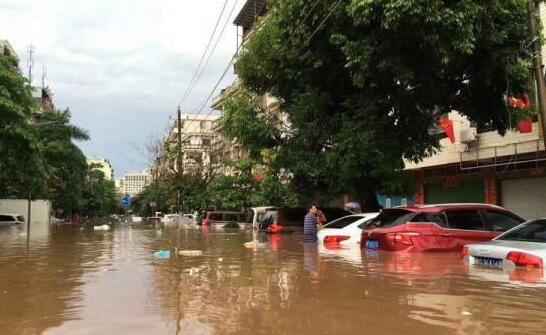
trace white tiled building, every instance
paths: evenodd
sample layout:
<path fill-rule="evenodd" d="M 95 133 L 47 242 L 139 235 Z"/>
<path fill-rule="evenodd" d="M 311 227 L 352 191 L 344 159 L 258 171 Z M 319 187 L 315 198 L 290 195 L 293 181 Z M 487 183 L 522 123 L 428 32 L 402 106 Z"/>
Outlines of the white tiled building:
<path fill-rule="evenodd" d="M 87 163 L 89 166 L 93 165 L 93 168 L 102 172 L 103 172 L 105 179 L 110 181 L 114 180 L 114 170 L 110 162 L 106 159 L 102 157 L 93 157 L 87 159 Z"/>
<path fill-rule="evenodd" d="M 125 195 L 135 196 L 142 192 L 147 185 L 151 184 L 152 180 L 151 174 L 147 170 L 142 172 L 132 172 L 126 173 L 120 181 L 116 180 L 116 187 L 118 187 L 118 193 Z"/>

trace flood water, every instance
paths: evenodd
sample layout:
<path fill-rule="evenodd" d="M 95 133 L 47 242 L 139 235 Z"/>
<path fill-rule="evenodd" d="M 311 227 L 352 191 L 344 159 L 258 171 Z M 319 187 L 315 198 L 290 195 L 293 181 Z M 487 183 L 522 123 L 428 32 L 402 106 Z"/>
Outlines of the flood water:
<path fill-rule="evenodd" d="M 313 245 L 303 245 L 300 235 L 266 236 L 261 238 L 265 245 L 248 249 L 243 244 L 253 239 L 252 231 L 206 231 L 185 227 L 169 227 L 159 230 L 154 227 L 132 227 L 120 225 L 109 231 L 92 231 L 70 226 L 54 226 L 48 234 L 32 237 L 28 244 L 25 236 L 17 228 L 0 231 L 0 334 L 332 334 L 546 334 L 546 287 L 540 279 L 524 274 L 519 276 L 491 270 L 469 270 L 458 254 L 399 254 L 361 251 L 357 248 L 348 250 L 331 250 Z M 168 260 L 155 260 L 154 251 L 173 248 L 201 250 L 205 253 L 199 257 L 174 256 Z"/>

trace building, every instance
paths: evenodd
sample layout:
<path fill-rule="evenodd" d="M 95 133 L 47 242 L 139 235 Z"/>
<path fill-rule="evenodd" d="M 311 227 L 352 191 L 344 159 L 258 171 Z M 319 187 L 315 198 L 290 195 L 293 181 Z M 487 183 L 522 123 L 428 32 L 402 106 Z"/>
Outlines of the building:
<path fill-rule="evenodd" d="M 178 121 L 175 121 L 168 135 L 164 140 L 163 157 L 161 165 L 161 171 L 169 170 L 176 173 L 181 166 L 183 174 L 201 171 L 206 171 L 211 165 L 211 152 L 212 144 L 218 135 L 214 129 L 214 124 L 219 116 L 201 115 L 182 115 L 180 123 L 180 138 L 178 132 Z M 177 161 L 180 156 L 182 160 L 182 164 Z M 179 137 L 181 142 L 179 144 Z"/>
<path fill-rule="evenodd" d="M 119 193 L 125 195 L 135 196 L 141 193 L 144 189 L 147 186 L 152 183 L 152 178 L 151 174 L 147 171 L 141 172 L 133 172 L 125 173 L 122 179 L 117 182 L 119 186 Z"/>
<path fill-rule="evenodd" d="M 50 88 L 46 86 L 32 86 L 31 91 L 32 96 L 36 103 L 39 108 L 36 112 L 40 113 L 45 110 L 54 110 L 55 106 L 53 102 L 53 94 Z"/>
<path fill-rule="evenodd" d="M 440 141 L 441 148 L 439 152 L 418 163 L 406 162 L 406 169 L 414 172 L 417 182 L 416 203 L 472 202 L 485 203 L 503 206 L 527 219 L 546 217 L 546 154 L 540 122 L 533 123 L 531 132 L 520 132 L 516 130 L 509 130 L 503 137 L 495 130 L 486 130 L 480 131 L 469 122 L 467 118 L 456 112 L 450 112 L 448 118 L 453 122 L 454 144 L 447 137 Z"/>
<path fill-rule="evenodd" d="M 0 55 L 14 57 L 18 62 L 19 60 L 18 56 L 13 48 L 7 40 L 0 40 Z"/>
<path fill-rule="evenodd" d="M 93 157 L 87 159 L 87 164 L 94 169 L 103 172 L 105 179 L 110 181 L 114 180 L 114 170 L 111 164 L 107 159 L 100 157 Z"/>

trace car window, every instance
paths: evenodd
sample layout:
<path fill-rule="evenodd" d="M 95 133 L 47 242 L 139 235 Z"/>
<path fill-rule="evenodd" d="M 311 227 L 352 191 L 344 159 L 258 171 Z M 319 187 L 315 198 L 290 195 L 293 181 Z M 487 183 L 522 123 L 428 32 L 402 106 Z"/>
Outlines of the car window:
<path fill-rule="evenodd" d="M 350 216 L 348 217 L 344 217 L 337 220 L 331 222 L 325 225 L 324 228 L 342 229 L 355 222 L 362 219 L 362 217 L 358 216 Z"/>
<path fill-rule="evenodd" d="M 520 241 L 535 242 L 546 243 L 546 220 L 534 220 L 536 221 L 531 221 L 520 227 L 512 231 L 502 235 L 497 238 L 497 240 L 505 240 Z"/>
<path fill-rule="evenodd" d="M 4 215 L 0 215 L 0 221 L 13 221 L 13 218 L 10 216 Z"/>
<path fill-rule="evenodd" d="M 237 222 L 241 221 L 241 215 L 233 213 L 226 213 L 224 216 L 224 221 L 233 221 Z"/>
<path fill-rule="evenodd" d="M 384 210 L 374 219 L 370 222 L 369 226 L 381 228 L 385 228 L 392 227 L 404 224 L 412 220 L 416 214 L 410 211 L 402 209 L 387 209 L 389 210 Z"/>
<path fill-rule="evenodd" d="M 272 224 L 276 221 L 278 214 L 278 212 L 276 211 L 269 211 L 265 213 L 262 220 L 260 220 L 260 224 L 266 225 L 270 225 Z"/>
<path fill-rule="evenodd" d="M 448 222 L 448 226 L 453 229 L 468 230 L 483 230 L 485 229 L 479 212 L 475 210 L 467 210 L 465 211 L 447 211 L 446 214 Z"/>
<path fill-rule="evenodd" d="M 503 232 L 513 228 L 519 224 L 523 223 L 523 220 L 504 212 L 496 211 L 485 211 L 484 214 L 487 226 L 489 230 L 494 231 L 501 231 Z"/>
<path fill-rule="evenodd" d="M 24 217 L 23 216 L 19 216 L 18 215 L 17 220 L 22 222 L 25 221 Z"/>
<path fill-rule="evenodd" d="M 361 223 L 357 226 L 360 229 L 365 229 L 373 220 L 374 219 L 371 219 L 367 220 Z"/>
<path fill-rule="evenodd" d="M 445 216 L 441 213 L 421 213 L 412 218 L 411 222 L 434 223 L 440 226 L 441 227 L 447 227 Z"/>

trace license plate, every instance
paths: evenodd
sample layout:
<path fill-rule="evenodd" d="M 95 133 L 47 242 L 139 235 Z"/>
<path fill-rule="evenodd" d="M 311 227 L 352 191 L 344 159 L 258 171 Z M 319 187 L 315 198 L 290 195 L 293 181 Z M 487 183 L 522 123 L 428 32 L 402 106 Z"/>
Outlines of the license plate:
<path fill-rule="evenodd" d="M 379 249 L 379 241 L 371 240 L 367 240 L 365 244 L 365 247 L 366 249 L 377 250 Z"/>
<path fill-rule="evenodd" d="M 491 258 L 487 257 L 475 257 L 475 265 L 494 268 L 502 268 L 502 259 Z"/>

